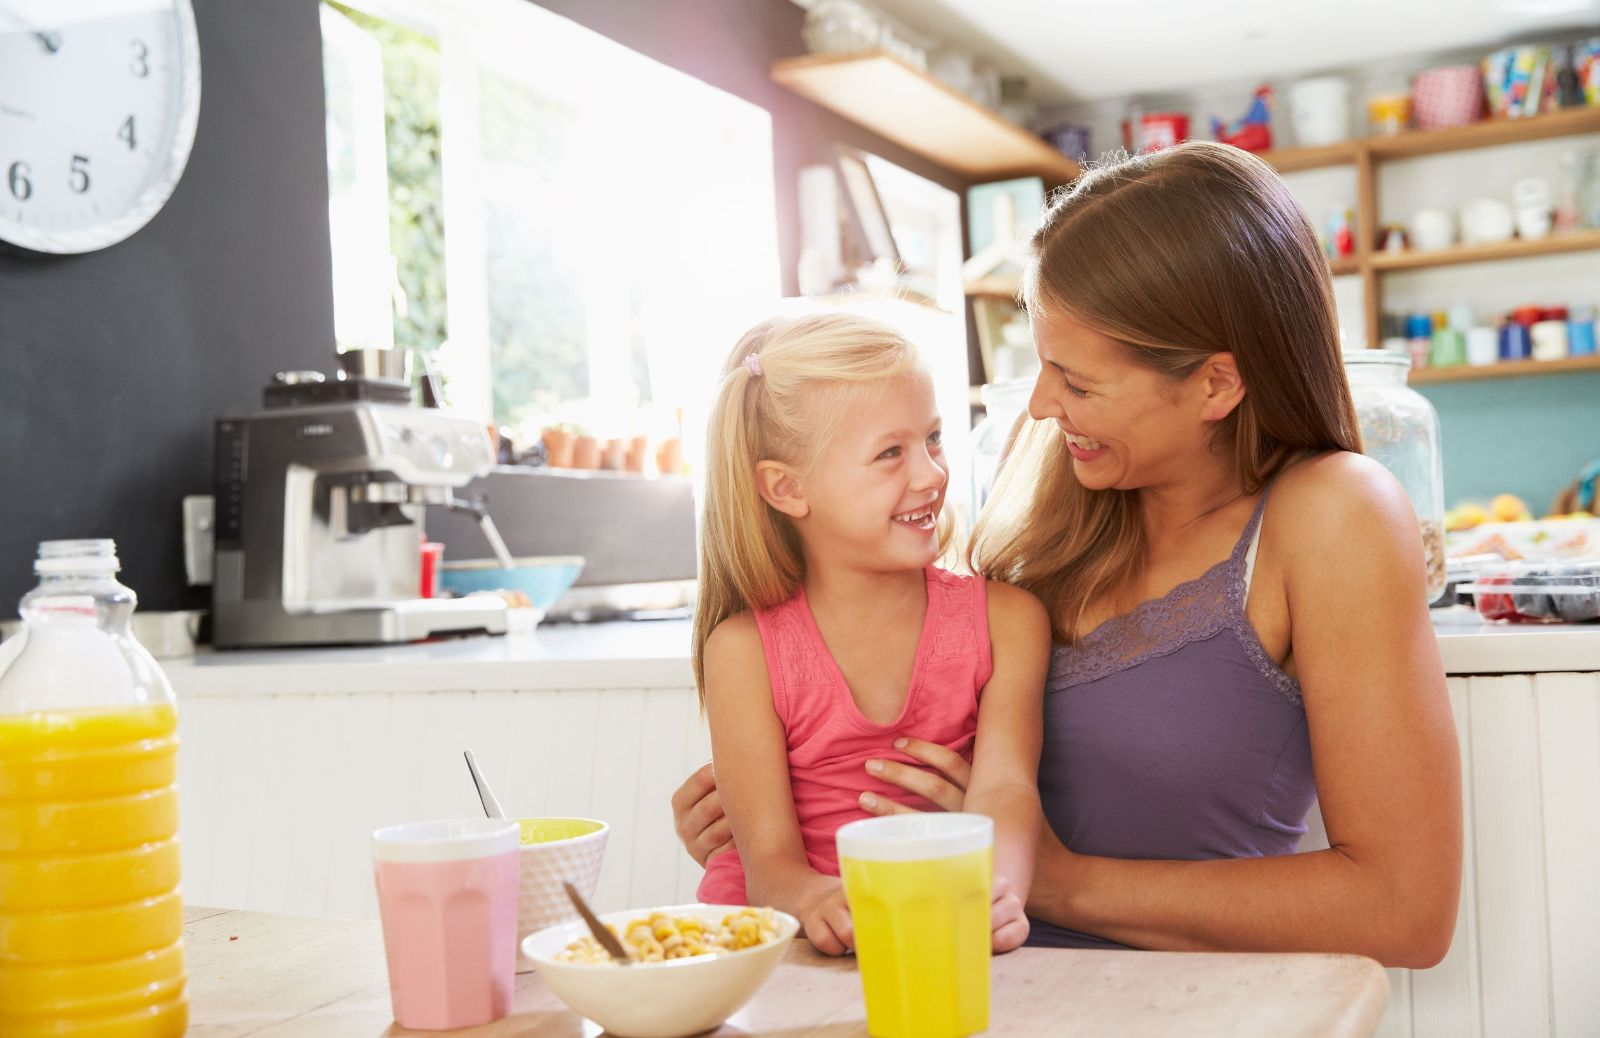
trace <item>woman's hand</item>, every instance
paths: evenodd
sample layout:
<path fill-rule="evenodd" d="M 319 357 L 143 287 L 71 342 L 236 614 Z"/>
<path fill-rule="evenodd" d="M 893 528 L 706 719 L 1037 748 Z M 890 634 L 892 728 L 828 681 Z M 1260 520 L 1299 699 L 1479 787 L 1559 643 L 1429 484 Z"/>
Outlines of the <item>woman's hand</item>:
<path fill-rule="evenodd" d="M 799 914 L 803 931 L 808 940 L 822 953 L 833 956 L 841 956 L 854 947 L 853 925 L 842 884 L 835 878 L 815 896 L 803 905 Z"/>
<path fill-rule="evenodd" d="M 708 762 L 688 777 L 672 795 L 671 802 L 677 835 L 692 858 L 703 867 L 715 855 L 734 848 L 730 825 L 725 817 L 717 789 L 712 762 Z"/>
<path fill-rule="evenodd" d="M 946 811 L 961 812 L 971 776 L 971 764 L 960 755 L 942 745 L 912 738 L 901 738 L 894 741 L 894 748 L 925 764 L 930 770 L 892 761 L 868 760 L 866 768 L 874 776 L 922 797 Z M 875 815 L 917 813 L 916 809 L 870 793 L 863 793 L 858 801 L 863 809 Z"/>
<path fill-rule="evenodd" d="M 1000 876 L 995 881 L 991 911 L 992 952 L 1003 953 L 1019 948 L 1025 941 L 1030 931 L 1030 924 L 1024 912 L 1024 907 L 1009 880 Z"/>

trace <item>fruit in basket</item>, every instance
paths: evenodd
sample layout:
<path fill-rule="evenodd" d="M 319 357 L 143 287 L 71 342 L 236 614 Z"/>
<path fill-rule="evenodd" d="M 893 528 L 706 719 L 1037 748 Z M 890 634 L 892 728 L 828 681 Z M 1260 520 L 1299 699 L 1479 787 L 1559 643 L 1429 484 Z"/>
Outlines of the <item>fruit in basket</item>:
<path fill-rule="evenodd" d="M 1452 532 L 1471 529 L 1489 521 L 1488 511 L 1481 505 L 1475 502 L 1463 502 L 1455 508 L 1447 511 L 1445 515 L 1446 530 Z"/>
<path fill-rule="evenodd" d="M 1494 498 L 1490 504 L 1489 513 L 1492 520 L 1498 522 L 1509 522 L 1530 521 L 1533 517 L 1524 501 L 1515 495 L 1507 493 L 1502 493 Z"/>

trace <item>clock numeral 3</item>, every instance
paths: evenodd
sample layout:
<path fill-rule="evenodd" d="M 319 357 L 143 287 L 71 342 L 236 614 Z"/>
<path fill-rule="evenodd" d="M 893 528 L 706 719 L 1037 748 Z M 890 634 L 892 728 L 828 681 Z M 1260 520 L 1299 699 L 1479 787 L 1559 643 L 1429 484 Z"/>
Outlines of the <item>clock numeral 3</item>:
<path fill-rule="evenodd" d="M 70 182 L 71 189 L 80 194 L 86 193 L 90 185 L 90 179 L 87 167 L 89 160 L 88 156 L 74 155 L 72 160 Z"/>
<path fill-rule="evenodd" d="M 130 115 L 122 125 L 116 136 L 120 139 L 125 141 L 130 151 L 135 150 L 136 146 L 136 140 L 134 116 Z"/>
<path fill-rule="evenodd" d="M 148 63 L 149 49 L 142 41 L 135 39 L 131 43 L 135 56 L 130 66 L 130 70 L 136 77 L 145 78 L 149 77 L 150 67 Z"/>
<path fill-rule="evenodd" d="M 7 178 L 9 188 L 13 196 L 20 201 L 27 201 L 33 193 L 33 186 L 28 177 L 30 169 L 26 163 L 19 160 L 10 165 Z"/>

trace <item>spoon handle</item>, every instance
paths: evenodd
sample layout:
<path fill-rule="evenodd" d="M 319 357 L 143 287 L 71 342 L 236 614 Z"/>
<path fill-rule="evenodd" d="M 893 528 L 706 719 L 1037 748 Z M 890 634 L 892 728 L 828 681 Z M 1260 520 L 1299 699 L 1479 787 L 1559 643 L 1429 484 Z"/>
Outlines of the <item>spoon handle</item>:
<path fill-rule="evenodd" d="M 479 769 L 472 750 L 468 749 L 463 753 L 482 805 L 487 817 L 497 819 L 502 819 L 506 817 L 500 804 Z"/>
<path fill-rule="evenodd" d="M 563 886 L 569 899 L 587 925 L 594 937 L 611 956 L 622 964 L 627 965 L 632 961 L 616 935 L 600 921 L 590 908 L 586 901 L 572 884 L 564 881 Z"/>

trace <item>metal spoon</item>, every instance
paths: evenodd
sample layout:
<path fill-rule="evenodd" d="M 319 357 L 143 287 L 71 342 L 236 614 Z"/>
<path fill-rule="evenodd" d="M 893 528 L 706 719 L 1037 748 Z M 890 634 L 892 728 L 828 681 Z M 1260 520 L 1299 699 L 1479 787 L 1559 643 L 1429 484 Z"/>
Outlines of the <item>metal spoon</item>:
<path fill-rule="evenodd" d="M 615 934 L 598 919 L 576 888 L 569 882 L 564 881 L 563 886 L 567 895 L 597 941 L 612 958 L 623 965 L 630 965 L 632 960 Z"/>
<path fill-rule="evenodd" d="M 487 818 L 502 819 L 507 817 L 489 785 L 479 770 L 472 750 L 468 749 L 464 753 L 464 757 Z"/>

